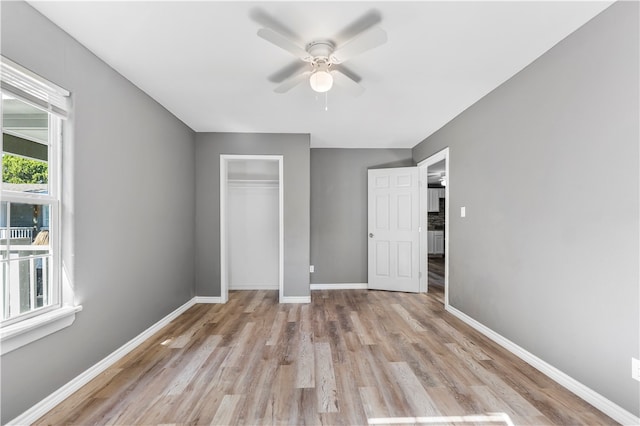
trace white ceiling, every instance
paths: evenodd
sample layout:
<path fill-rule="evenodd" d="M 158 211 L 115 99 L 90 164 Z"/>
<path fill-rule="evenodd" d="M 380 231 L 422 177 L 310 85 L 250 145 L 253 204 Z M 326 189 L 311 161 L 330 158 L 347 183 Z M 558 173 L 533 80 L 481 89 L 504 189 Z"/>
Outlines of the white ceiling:
<path fill-rule="evenodd" d="M 95 1 L 43 2 L 29 1 L 32 5 L 197 132 L 258 132 L 311 133 L 311 147 L 334 147 L 411 148 L 523 68 L 612 3 L 591 1 L 401 2 L 240 2 Z M 377 16 L 388 35 L 387 43 L 347 61 L 345 65 L 359 77 L 367 92 L 356 99 L 335 87 L 328 94 L 328 111 L 324 110 L 324 95 L 314 93 L 305 82 L 284 95 L 273 93 L 277 84 L 269 79 L 297 61 L 293 56 L 257 36 L 256 31 L 263 27 L 289 32 L 303 46 L 312 40 L 329 38 L 340 44 L 348 39 L 349 27 Z"/>

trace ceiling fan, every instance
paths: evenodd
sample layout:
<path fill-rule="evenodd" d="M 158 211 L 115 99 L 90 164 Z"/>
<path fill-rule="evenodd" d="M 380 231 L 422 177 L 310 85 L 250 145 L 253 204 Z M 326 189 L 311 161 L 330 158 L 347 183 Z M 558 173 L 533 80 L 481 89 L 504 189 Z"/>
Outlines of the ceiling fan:
<path fill-rule="evenodd" d="M 387 34 L 382 28 L 374 26 L 358 34 L 342 45 L 338 45 L 327 39 L 311 41 L 303 48 L 285 36 L 269 28 L 262 28 L 256 32 L 258 36 L 287 51 L 308 64 L 303 70 L 292 75 L 273 90 L 277 93 L 284 93 L 306 80 L 314 91 L 322 93 L 331 89 L 334 82 L 355 96 L 360 95 L 365 89 L 349 75 L 341 64 L 359 54 L 384 44 L 387 40 Z"/>
<path fill-rule="evenodd" d="M 442 186 L 446 186 L 447 180 L 445 171 L 440 171 L 438 172 L 429 172 L 428 175 L 428 183 L 436 183 L 436 179 Z"/>

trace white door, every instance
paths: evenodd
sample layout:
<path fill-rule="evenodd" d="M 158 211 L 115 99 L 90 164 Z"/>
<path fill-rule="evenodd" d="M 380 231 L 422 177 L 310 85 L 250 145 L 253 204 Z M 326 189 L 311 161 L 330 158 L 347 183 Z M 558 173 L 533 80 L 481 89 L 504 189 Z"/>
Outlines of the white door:
<path fill-rule="evenodd" d="M 420 248 L 419 227 L 419 173 L 417 167 L 368 170 L 368 288 L 373 289 L 409 292 L 419 292 L 419 252 Z"/>

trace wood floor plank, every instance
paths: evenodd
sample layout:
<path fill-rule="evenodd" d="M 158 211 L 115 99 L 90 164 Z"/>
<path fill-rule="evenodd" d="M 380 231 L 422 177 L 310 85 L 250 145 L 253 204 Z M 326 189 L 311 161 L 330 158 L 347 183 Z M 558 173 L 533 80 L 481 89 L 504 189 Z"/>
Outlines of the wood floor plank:
<path fill-rule="evenodd" d="M 105 387 L 114 377 L 123 370 L 120 368 L 111 368 L 102 372 L 94 379 L 78 391 L 75 398 L 67 406 L 63 405 L 58 405 L 49 412 L 49 421 L 56 423 L 63 423 L 65 418 L 68 418 L 70 412 L 73 413 L 79 413 L 83 411 L 83 407 L 87 406 L 88 402 L 92 401 L 95 397 L 94 395 L 101 389 Z"/>
<path fill-rule="evenodd" d="M 270 331 L 269 338 L 266 344 L 269 346 L 273 346 L 277 344 L 283 331 L 285 325 L 287 321 L 287 316 L 286 312 L 280 311 L 276 314 L 276 319 L 273 323 Z"/>
<path fill-rule="evenodd" d="M 265 414 L 265 420 L 267 420 L 267 424 L 281 424 L 290 423 L 290 414 L 291 404 L 294 399 L 294 389 L 291 385 L 295 376 L 294 366 L 290 365 L 279 365 L 278 371 L 272 392 L 271 399 L 268 405 Z"/>
<path fill-rule="evenodd" d="M 203 345 L 196 349 L 193 357 L 182 367 L 182 371 L 169 385 L 165 392 L 166 395 L 179 395 L 183 393 L 186 388 L 199 373 L 199 371 L 204 364 L 214 351 L 216 347 L 220 344 L 222 337 L 218 335 L 208 336 Z"/>
<path fill-rule="evenodd" d="M 468 413 L 462 406 L 456 398 L 454 393 L 449 389 L 445 387 L 430 387 L 427 392 L 436 405 L 439 412 L 444 416 L 458 416 L 464 414 L 473 414 L 470 412 Z"/>
<path fill-rule="evenodd" d="M 40 425 L 79 424 L 116 425 L 165 424 L 206 425 L 210 424 L 247 425 L 299 424 L 312 425 L 361 425 L 373 420 L 386 424 L 507 425 L 507 420 L 519 425 L 612 425 L 614 421 L 444 310 L 442 289 L 430 288 L 428 294 L 393 293 L 363 290 L 313 291 L 311 304 L 279 304 L 277 291 L 230 291 L 227 305 L 195 305 L 33 424 Z"/>
<path fill-rule="evenodd" d="M 310 332 L 301 332 L 300 335 L 299 350 L 297 358 L 295 363 L 296 367 L 296 375 L 295 388 L 315 388 L 315 358 L 314 353 L 313 334 Z"/>
<path fill-rule="evenodd" d="M 314 344 L 315 350 L 316 372 L 316 379 L 317 383 L 316 390 L 318 410 L 321 413 L 339 412 L 337 396 L 337 390 L 330 344 L 322 342 Z"/>
<path fill-rule="evenodd" d="M 360 387 L 359 391 L 364 410 L 368 421 L 371 419 L 383 419 L 391 417 L 390 411 L 377 387 Z"/>
<path fill-rule="evenodd" d="M 411 415 L 417 417 L 423 417 L 436 416 L 440 414 L 434 402 L 406 362 L 395 362 L 390 364 L 390 368 L 396 381 L 403 393 L 409 405 Z"/>
<path fill-rule="evenodd" d="M 350 365 L 344 364 L 334 366 L 336 374 L 337 394 L 337 399 L 339 402 L 339 410 L 340 416 L 346 424 L 353 425 L 366 424 L 366 415 L 357 385 L 349 373 Z"/>
<path fill-rule="evenodd" d="M 190 424 L 203 425 L 210 425 L 223 399 L 227 395 L 223 391 L 217 388 L 211 388 L 208 392 L 201 394 L 199 404 L 195 407 L 193 412 L 188 416 L 186 418 Z"/>
<path fill-rule="evenodd" d="M 447 333 L 455 342 L 464 347 L 466 351 L 470 352 L 476 360 L 491 360 L 491 357 L 484 352 L 477 344 L 445 321 L 439 318 L 435 320 L 435 325 L 437 325 L 437 328 Z"/>
<path fill-rule="evenodd" d="M 137 424 L 137 420 L 141 412 L 145 411 L 154 404 L 159 393 L 173 380 L 177 373 L 171 368 L 162 368 L 157 374 L 152 376 L 146 375 L 141 377 L 134 387 L 119 392 L 107 399 L 111 404 L 105 404 L 103 413 L 96 411 L 96 417 L 91 418 L 85 423 L 110 424 Z M 136 398 L 136 404 L 131 404 L 130 398 L 133 394 Z M 109 421 L 101 421 L 93 420 L 103 417 Z"/>
<path fill-rule="evenodd" d="M 424 332 L 425 330 L 420 323 L 420 322 L 415 319 L 404 307 L 399 304 L 393 303 L 391 306 L 409 326 L 413 331 L 418 332 Z"/>
<path fill-rule="evenodd" d="M 237 339 L 232 346 L 233 347 L 227 358 L 223 363 L 223 367 L 235 367 L 240 366 L 247 355 L 246 349 L 253 337 L 255 323 L 251 322 L 247 323 L 239 334 Z"/>
<path fill-rule="evenodd" d="M 221 403 L 217 410 L 215 415 L 210 424 L 211 426 L 228 425 L 233 422 L 235 413 L 238 409 L 243 398 L 243 395 L 225 395 L 223 398 Z"/>
<path fill-rule="evenodd" d="M 375 387 L 379 390 L 391 416 L 402 416 L 410 410 L 400 388 L 394 384 L 393 373 L 390 368 L 390 364 L 386 359 L 382 351 L 375 346 L 369 346 L 362 351 L 362 356 L 367 358 L 372 367 L 373 376 L 375 383 Z"/>
<path fill-rule="evenodd" d="M 246 313 L 251 313 L 255 311 L 257 307 L 261 305 L 262 301 L 267 293 L 264 291 L 255 291 L 255 295 L 254 296 L 246 307 L 243 312 Z"/>
<path fill-rule="evenodd" d="M 355 330 L 358 337 L 362 345 L 370 345 L 375 344 L 375 340 L 371 337 L 369 333 L 360 320 L 360 318 L 357 312 L 351 312 L 350 317 Z"/>
<path fill-rule="evenodd" d="M 517 425 L 524 424 L 529 424 L 528 421 L 529 416 L 518 412 L 514 409 L 488 386 L 472 386 L 471 389 L 474 394 L 476 394 L 479 400 L 487 412 L 492 413 L 498 413 L 507 415 L 512 422 Z"/>
<path fill-rule="evenodd" d="M 531 417 L 542 416 L 542 414 L 531 404 L 493 373 L 487 370 L 478 362 L 473 359 L 473 355 L 467 352 L 462 348 L 455 344 L 445 344 L 449 349 L 461 359 L 464 364 L 483 380 L 484 383 L 488 386 L 518 413 L 526 417 Z"/>
<path fill-rule="evenodd" d="M 230 351 L 230 347 L 221 347 L 219 345 L 207 360 L 205 365 L 200 370 L 199 374 L 195 376 L 191 383 L 187 387 L 185 391 L 188 395 L 197 396 L 198 394 L 205 395 L 213 390 L 213 388 L 219 388 L 224 370 L 222 367 L 223 362 L 227 359 Z"/>
<path fill-rule="evenodd" d="M 273 360 L 261 360 L 257 370 L 259 375 L 250 387 L 244 388 L 242 394 L 246 395 L 246 399 L 241 411 L 238 419 L 240 424 L 260 424 L 266 411 L 272 389 L 278 369 L 278 364 Z"/>
<path fill-rule="evenodd" d="M 288 322 L 294 322 L 298 321 L 299 313 L 299 305 L 297 304 L 293 304 L 289 306 Z"/>

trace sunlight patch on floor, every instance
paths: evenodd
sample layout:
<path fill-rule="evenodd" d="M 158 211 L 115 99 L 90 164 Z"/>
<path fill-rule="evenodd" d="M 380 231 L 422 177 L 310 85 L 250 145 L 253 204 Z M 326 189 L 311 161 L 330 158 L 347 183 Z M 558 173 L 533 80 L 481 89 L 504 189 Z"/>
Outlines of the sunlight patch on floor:
<path fill-rule="evenodd" d="M 514 426 L 514 423 L 506 413 L 488 413 L 484 415 L 445 416 L 415 417 L 395 417 L 373 418 L 368 418 L 368 424 L 371 425 L 408 424 L 439 424 L 462 423 L 487 423 L 502 422 L 507 426 Z"/>

